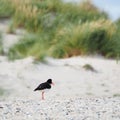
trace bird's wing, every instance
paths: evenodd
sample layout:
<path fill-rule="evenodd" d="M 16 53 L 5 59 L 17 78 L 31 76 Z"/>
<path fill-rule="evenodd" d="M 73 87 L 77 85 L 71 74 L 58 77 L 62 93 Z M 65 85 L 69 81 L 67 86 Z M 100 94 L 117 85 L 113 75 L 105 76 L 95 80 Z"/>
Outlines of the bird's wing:
<path fill-rule="evenodd" d="M 39 90 L 45 89 L 44 88 L 44 83 L 42 83 L 36 88 Z"/>
<path fill-rule="evenodd" d="M 34 91 L 38 90 L 42 90 L 42 88 L 41 84 L 36 88 L 35 87 Z"/>
<path fill-rule="evenodd" d="M 47 83 L 41 83 L 34 91 L 39 90 L 48 89 L 52 88 L 50 87 L 52 86 Z"/>

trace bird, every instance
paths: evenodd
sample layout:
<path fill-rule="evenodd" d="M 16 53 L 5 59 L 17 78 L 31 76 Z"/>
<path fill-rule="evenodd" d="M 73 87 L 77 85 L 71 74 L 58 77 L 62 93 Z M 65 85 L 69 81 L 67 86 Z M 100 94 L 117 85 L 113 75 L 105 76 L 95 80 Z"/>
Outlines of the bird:
<path fill-rule="evenodd" d="M 51 85 L 55 85 L 54 84 L 52 81 L 52 79 L 48 79 L 46 82 L 39 84 L 39 86 L 33 90 L 35 91 L 39 90 L 42 91 L 42 100 L 44 100 L 44 92 L 47 90 L 51 89 Z"/>

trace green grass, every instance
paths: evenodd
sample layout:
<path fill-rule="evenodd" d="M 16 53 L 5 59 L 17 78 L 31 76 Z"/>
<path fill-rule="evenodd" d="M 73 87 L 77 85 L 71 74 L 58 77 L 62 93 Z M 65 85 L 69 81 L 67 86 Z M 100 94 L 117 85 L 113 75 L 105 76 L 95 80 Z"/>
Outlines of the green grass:
<path fill-rule="evenodd" d="M 95 21 L 89 22 L 75 26 L 67 27 L 69 26 L 67 26 L 57 31 L 57 33 L 54 39 L 54 44 L 51 48 L 51 55 L 55 57 L 61 58 L 62 57 L 70 57 L 75 55 L 88 54 L 94 54 L 98 53 L 108 57 L 110 57 L 114 56 L 115 52 L 114 50 L 116 46 L 116 41 L 113 39 L 112 38 L 114 35 L 116 30 L 115 26 L 111 21 L 105 20 L 97 20 L 99 21 Z"/>
<path fill-rule="evenodd" d="M 15 30 L 14 21 L 12 19 L 9 24 L 8 28 L 6 32 L 9 34 L 15 34 Z"/>
<path fill-rule="evenodd" d="M 93 66 L 89 64 L 86 64 L 82 66 L 85 70 L 92 71 L 93 72 L 97 72 Z"/>
<path fill-rule="evenodd" d="M 11 4 L 10 0 L 0 0 L 0 18 L 7 18 L 11 16 L 13 14 L 14 10 Z"/>
<path fill-rule="evenodd" d="M 115 25 L 110 21 L 108 20 L 103 19 L 95 21 L 94 21 L 83 23 L 83 24 L 67 26 L 60 28 L 58 28 L 55 32 L 48 32 L 47 34 L 44 32 L 38 35 L 34 34 L 29 34 L 23 38 L 20 42 L 11 48 L 9 52 L 9 57 L 10 59 L 23 58 L 27 56 L 33 56 L 38 60 L 42 59 L 46 56 L 52 56 L 58 58 L 62 58 L 80 55 L 91 54 L 97 54 L 95 53 L 101 54 L 107 57 L 115 57 L 117 56 L 116 51 L 117 42 L 116 41 L 114 38 L 115 35 L 117 30 Z"/>
<path fill-rule="evenodd" d="M 2 33 L 0 31 L 0 54 L 3 54 L 3 50 L 2 39 Z"/>
<path fill-rule="evenodd" d="M 98 9 L 91 3 L 87 1 L 82 3 L 81 5 L 77 5 L 70 3 L 64 3 L 60 0 L 50 0 L 52 1 L 46 0 L 42 1 L 34 0 L 29 0 L 25 1 L 21 0 L 22 1 L 16 0 L 1 0 L 1 3 L 4 3 L 4 5 L 1 4 L 1 11 L 5 11 L 7 13 L 3 13 L 3 15 L 8 14 L 8 15 L 12 15 L 14 19 L 14 25 L 19 27 L 23 27 L 29 31 L 34 32 L 48 31 L 52 29 L 53 31 L 56 28 L 63 26 L 67 24 L 78 24 L 82 22 L 83 23 L 87 21 L 98 20 L 96 19 L 102 18 L 106 18 L 107 20 L 107 14 L 106 14 Z M 11 5 L 10 3 L 11 1 Z"/>
<path fill-rule="evenodd" d="M 1 5 L 10 7 L 1 7 L 2 11 L 6 11 L 3 15 L 7 14 L 12 17 L 13 22 L 10 25 L 8 32 L 14 32 L 14 28 L 21 27 L 25 29 L 29 34 L 23 37 L 18 44 L 14 45 L 9 51 L 8 55 L 10 59 L 16 59 L 23 58 L 29 56 L 34 56 L 36 60 L 43 60 L 45 56 L 50 56 L 58 58 L 62 58 L 80 55 L 96 54 L 100 54 L 106 56 L 106 57 L 117 58 L 120 56 L 120 38 L 119 31 L 120 33 L 119 26 L 119 21 L 113 23 L 108 19 L 108 15 L 103 11 L 101 11 L 90 2 L 88 1 L 84 1 L 80 4 L 65 3 L 60 0 L 41 0 L 43 1 L 35 0 L 26 0 L 28 1 L 20 0 L 1 0 Z M 8 3 L 11 2 L 11 4 Z"/>
<path fill-rule="evenodd" d="M 22 38 L 21 39 L 17 44 L 10 48 L 9 53 L 8 52 L 9 59 L 18 59 L 23 58 L 29 56 L 34 56 L 36 60 L 44 60 L 45 55 L 46 56 L 49 44 L 45 35 L 37 35 L 30 33 L 32 34 L 29 34 L 25 36 Z"/>
<path fill-rule="evenodd" d="M 117 43 L 117 45 L 115 51 L 117 55 L 117 59 L 120 59 L 120 18 L 115 22 L 117 29 L 116 33 L 114 37 L 114 38 Z"/>

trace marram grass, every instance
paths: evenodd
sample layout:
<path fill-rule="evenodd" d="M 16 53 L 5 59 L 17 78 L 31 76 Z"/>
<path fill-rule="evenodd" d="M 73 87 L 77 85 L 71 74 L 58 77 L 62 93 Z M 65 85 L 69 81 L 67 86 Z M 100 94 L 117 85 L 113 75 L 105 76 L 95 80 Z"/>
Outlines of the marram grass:
<path fill-rule="evenodd" d="M 105 20 L 101 19 L 101 20 L 89 22 L 75 26 L 67 27 L 69 26 L 67 26 L 63 28 L 58 30 L 56 35 L 53 41 L 54 41 L 54 45 L 51 48 L 50 47 L 52 56 L 63 57 L 68 57 L 76 55 L 87 54 L 99 53 L 105 55 L 106 57 L 109 53 L 114 54 L 114 48 L 116 43 L 115 42 L 112 38 L 114 35 L 116 31 L 116 27 L 115 26 L 111 21 L 107 20 Z"/>
<path fill-rule="evenodd" d="M 9 32 L 13 32 L 12 28 L 21 27 L 25 29 L 29 34 L 22 38 L 19 43 L 11 47 L 8 54 L 10 59 L 23 58 L 29 56 L 34 56 L 36 60 L 44 59 L 45 56 L 50 56 L 60 58 L 69 57 L 78 55 L 93 54 L 101 54 L 108 57 L 114 57 L 119 56 L 120 50 L 120 39 L 119 30 L 116 24 L 110 21 L 107 14 L 96 7 L 89 1 L 85 1 L 80 4 L 65 3 L 60 0 L 1 0 L 0 3 L 5 6 L 10 6 L 8 7 L 0 7 L 1 11 L 0 10 L 0 15 L 6 15 L 11 16 L 14 24 L 11 24 Z"/>

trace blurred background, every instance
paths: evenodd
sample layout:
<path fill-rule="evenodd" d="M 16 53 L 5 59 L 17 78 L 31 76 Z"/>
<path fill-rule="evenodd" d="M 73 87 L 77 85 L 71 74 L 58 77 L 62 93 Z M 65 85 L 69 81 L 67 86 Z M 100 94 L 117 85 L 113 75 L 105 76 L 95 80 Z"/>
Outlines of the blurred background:
<path fill-rule="evenodd" d="M 69 57 L 77 55 L 96 54 L 100 54 L 106 57 L 115 57 L 119 56 L 120 50 L 119 23 L 119 10 L 118 5 L 119 5 L 118 1 L 116 2 L 109 1 L 108 3 L 104 1 L 101 2 L 96 0 L 92 1 L 91 0 L 68 2 L 67 0 L 66 2 L 59 0 L 54 0 L 50 1 L 46 0 L 44 1 L 34 0 L 36 1 L 28 0 L 24 1 L 12 0 L 1 0 L 0 7 L 0 18 L 4 21 L 5 19 L 9 20 L 7 31 L 7 33 L 15 33 L 17 29 L 22 30 L 24 29 L 27 33 L 23 36 L 19 42 L 10 48 L 7 54 L 10 59 L 22 58 L 33 55 L 36 59 L 41 60 L 46 56 L 50 56 L 58 58 L 62 58 Z M 1 48 L 2 53 L 2 47 Z"/>
<path fill-rule="evenodd" d="M 110 1 L 102 0 L 104 1 L 95 0 L 91 0 L 92 3 L 100 9 L 106 11 L 109 15 L 109 17 L 113 20 L 117 20 L 120 16 L 120 9 L 119 11 L 120 8 L 119 7 L 120 1 L 116 0 L 115 1 L 109 0 Z M 79 3 L 83 1 L 81 0 L 63 0 L 66 2 L 72 2 L 75 3 L 73 2 Z"/>
<path fill-rule="evenodd" d="M 44 80 L 50 77 L 56 79 L 56 83 L 59 83 L 59 88 L 62 92 L 61 86 L 67 91 L 65 95 L 68 95 L 69 90 L 74 91 L 72 95 L 83 95 L 85 91 L 88 95 L 98 95 L 95 92 L 98 86 L 107 87 L 107 89 L 101 89 L 96 92 L 101 92 L 100 96 L 106 95 L 119 96 L 119 89 L 118 85 L 119 79 L 119 74 L 120 70 L 118 69 L 119 65 L 120 51 L 120 6 L 119 8 L 120 1 L 116 0 L 103 1 L 97 0 L 63 0 L 65 1 L 59 0 L 0 0 L 0 70 L 0 95 L 2 96 L 5 90 L 7 91 L 7 95 L 12 95 L 11 91 L 17 92 L 12 96 L 18 95 L 29 96 L 34 96 L 33 94 L 31 95 L 29 91 L 35 87 L 42 80 L 38 80 L 40 79 Z M 100 81 L 96 82 L 90 81 L 88 79 L 99 79 Z M 66 79 L 63 87 L 60 78 Z M 74 89 L 72 85 L 74 81 L 76 83 Z M 91 73 L 83 69 L 90 69 Z M 88 77 L 83 77 L 83 82 L 81 76 L 81 75 L 86 76 Z M 56 91 L 55 96 L 59 95 Z M 65 75 L 74 75 L 69 77 Z M 97 72 L 102 74 L 101 77 Z M 75 63 L 74 57 L 76 57 L 76 61 Z M 44 75 L 39 74 L 40 71 Z M 52 68 L 55 67 L 57 63 L 57 68 Z M 64 73 L 64 70 L 69 71 Z M 83 92 L 76 92 L 81 90 Z M 69 69 L 65 67 L 71 67 Z M 111 72 L 111 78 L 109 75 Z M 87 92 L 91 90 L 91 93 Z M 24 95 L 22 93 L 26 91 Z M 90 56 L 90 58 L 85 58 Z M 64 68 L 59 68 L 61 66 Z M 110 80 L 112 82 L 109 84 Z M 105 67 L 109 69 L 103 68 Z M 33 79 L 37 79 L 36 81 Z M 113 93 L 113 89 L 115 90 Z M 88 83 L 85 82 L 89 81 Z"/>

